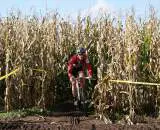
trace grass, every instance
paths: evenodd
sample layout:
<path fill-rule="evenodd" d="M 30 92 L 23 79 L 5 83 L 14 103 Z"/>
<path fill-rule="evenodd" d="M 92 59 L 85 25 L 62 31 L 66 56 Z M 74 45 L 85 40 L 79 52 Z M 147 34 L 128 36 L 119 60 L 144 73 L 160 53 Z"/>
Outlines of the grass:
<path fill-rule="evenodd" d="M 34 108 L 23 109 L 21 110 L 16 110 L 9 112 L 0 112 L 0 119 L 2 119 L 15 118 L 20 117 L 18 118 L 22 117 L 31 116 L 39 115 L 44 116 L 49 115 L 49 111 L 48 111 L 34 107 Z"/>

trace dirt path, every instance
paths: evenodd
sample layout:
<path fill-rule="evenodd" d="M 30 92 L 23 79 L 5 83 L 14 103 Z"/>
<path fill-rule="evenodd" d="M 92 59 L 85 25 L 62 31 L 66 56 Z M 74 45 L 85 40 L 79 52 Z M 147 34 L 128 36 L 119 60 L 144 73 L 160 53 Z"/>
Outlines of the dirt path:
<path fill-rule="evenodd" d="M 77 111 L 73 111 L 73 107 L 71 104 L 65 103 L 67 104 L 61 104 L 58 106 L 57 107 L 57 112 L 51 113 L 51 115 L 49 116 L 39 116 L 39 115 L 23 117 L 10 119 L 2 120 L 0 118 L 0 130 L 125 130 L 160 130 L 160 120 L 150 119 L 147 120 L 145 124 L 139 123 L 132 125 L 109 124 L 107 126 L 103 121 L 99 120 L 98 121 L 94 115 L 90 115 L 87 117 L 84 116 L 81 112 Z"/>
<path fill-rule="evenodd" d="M 106 125 L 103 121 L 97 120 L 96 120 L 94 116 L 84 117 L 76 117 L 62 116 L 58 117 L 50 116 L 46 117 L 38 116 L 27 116 L 29 117 L 21 118 L 17 119 L 19 118 L 4 121 L 0 121 L 0 130 L 125 130 L 123 129 L 130 130 L 159 130 L 160 128 L 160 123 L 141 124 L 137 125 L 126 125 L 114 124 Z"/>

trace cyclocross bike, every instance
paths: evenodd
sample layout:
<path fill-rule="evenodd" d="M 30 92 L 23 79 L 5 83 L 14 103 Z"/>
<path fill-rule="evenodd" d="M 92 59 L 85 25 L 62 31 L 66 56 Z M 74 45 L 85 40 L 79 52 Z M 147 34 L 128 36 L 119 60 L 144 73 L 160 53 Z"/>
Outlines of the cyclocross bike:
<path fill-rule="evenodd" d="M 90 77 L 77 77 L 79 78 L 75 78 L 76 82 L 76 88 L 75 93 L 76 91 L 76 96 L 77 104 L 73 104 L 77 107 L 75 108 L 81 111 L 82 111 L 85 116 L 89 116 L 87 114 L 87 99 L 85 91 L 85 87 L 87 86 L 82 87 L 84 88 L 80 87 L 80 82 L 83 78 L 86 79 L 90 80 Z"/>

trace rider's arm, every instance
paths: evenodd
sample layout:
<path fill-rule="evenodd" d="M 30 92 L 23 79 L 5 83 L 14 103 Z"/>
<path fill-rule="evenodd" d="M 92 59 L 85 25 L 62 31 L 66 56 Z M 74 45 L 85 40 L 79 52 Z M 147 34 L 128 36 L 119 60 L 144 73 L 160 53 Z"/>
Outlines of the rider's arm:
<path fill-rule="evenodd" d="M 93 74 L 91 64 L 88 63 L 87 65 L 88 73 L 89 77 L 92 77 Z"/>
<path fill-rule="evenodd" d="M 68 75 L 70 79 L 72 76 L 73 63 L 74 65 L 76 61 L 76 57 L 74 56 L 72 57 L 71 57 L 68 63 Z"/>
<path fill-rule="evenodd" d="M 93 73 L 91 64 L 89 62 L 88 57 L 86 60 L 86 64 L 88 72 L 89 77 L 92 77 Z"/>

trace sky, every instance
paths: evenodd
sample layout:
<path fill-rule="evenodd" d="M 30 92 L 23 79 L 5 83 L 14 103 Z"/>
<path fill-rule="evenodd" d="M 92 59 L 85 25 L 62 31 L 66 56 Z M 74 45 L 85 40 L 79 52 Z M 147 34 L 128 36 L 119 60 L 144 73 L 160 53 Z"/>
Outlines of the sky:
<path fill-rule="evenodd" d="M 36 12 L 39 13 L 44 14 L 47 12 L 52 12 L 56 11 L 63 17 L 67 16 L 76 17 L 79 13 L 82 15 L 90 15 L 94 16 L 98 14 L 99 11 L 104 12 L 108 12 L 113 15 L 119 15 L 119 14 L 123 15 L 127 12 L 130 11 L 131 7 L 134 7 L 137 16 L 144 17 L 148 15 L 148 10 L 151 4 L 155 9 L 156 11 L 158 16 L 160 16 L 160 12 L 159 10 L 160 4 L 160 0 L 1 0 L 0 9 L 0 16 L 4 17 L 7 16 L 10 11 L 15 11 L 18 9 L 24 14 L 31 14 Z"/>

